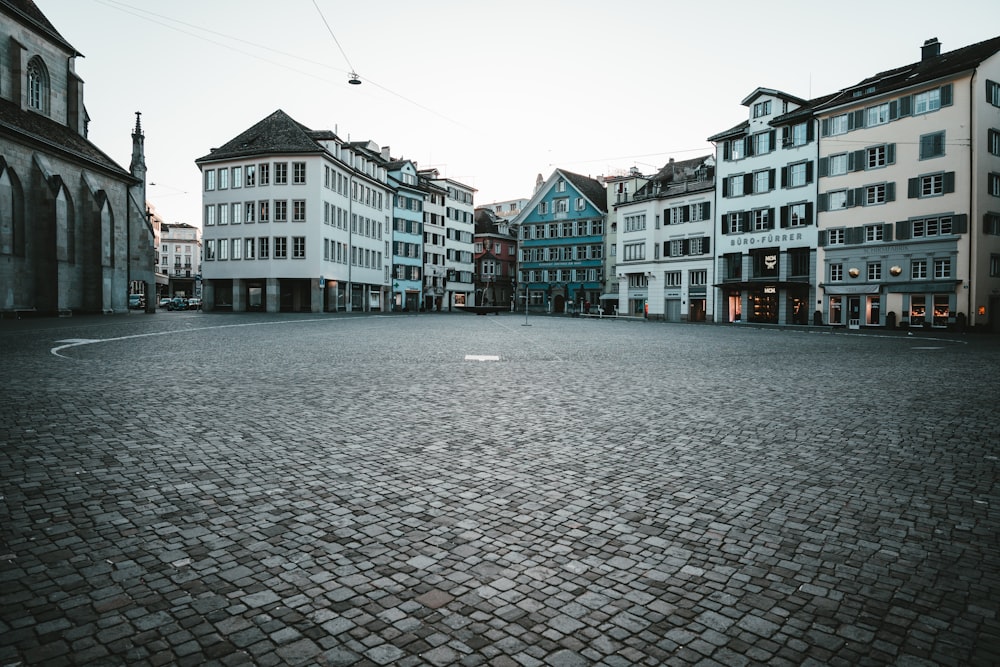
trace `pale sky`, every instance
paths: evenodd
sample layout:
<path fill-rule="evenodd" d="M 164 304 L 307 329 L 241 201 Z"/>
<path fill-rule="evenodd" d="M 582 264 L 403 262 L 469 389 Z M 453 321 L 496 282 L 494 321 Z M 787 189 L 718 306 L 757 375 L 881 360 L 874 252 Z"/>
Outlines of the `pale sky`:
<path fill-rule="evenodd" d="M 705 138 L 739 123 L 748 116 L 740 101 L 757 87 L 775 88 L 804 99 L 830 93 L 879 72 L 917 61 L 925 38 L 938 37 L 945 52 L 1000 35 L 1000 4 L 993 0 L 882 0 L 841 0 L 831 3 L 778 0 L 735 1 L 611 0 L 382 0 L 378 2 L 328 0 L 34 0 L 64 38 L 85 56 L 76 60 L 76 72 L 85 80 L 84 99 L 91 118 L 89 139 L 127 170 L 135 111 L 142 111 L 150 201 L 165 221 L 201 225 L 200 174 L 193 162 L 280 108 L 309 128 L 334 130 L 344 139 L 374 141 L 392 152 L 478 189 L 476 205 L 530 196 L 538 173 L 547 178 L 556 167 L 595 177 L 635 167 L 652 174 L 671 158 L 686 159 L 713 152 Z M 365 83 L 355 86 L 346 82 L 353 69 Z"/>

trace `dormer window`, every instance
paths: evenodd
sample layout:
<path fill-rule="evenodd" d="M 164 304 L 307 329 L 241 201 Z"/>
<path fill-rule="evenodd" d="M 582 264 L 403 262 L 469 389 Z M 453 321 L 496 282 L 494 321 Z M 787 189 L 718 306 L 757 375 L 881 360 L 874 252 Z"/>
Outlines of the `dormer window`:
<path fill-rule="evenodd" d="M 27 79 L 28 107 L 42 113 L 48 113 L 49 89 L 49 79 L 46 67 L 41 59 L 36 56 L 29 61 L 27 69 Z"/>
<path fill-rule="evenodd" d="M 753 104 L 753 118 L 758 118 L 767 116 L 771 114 L 771 100 L 767 100 Z"/>

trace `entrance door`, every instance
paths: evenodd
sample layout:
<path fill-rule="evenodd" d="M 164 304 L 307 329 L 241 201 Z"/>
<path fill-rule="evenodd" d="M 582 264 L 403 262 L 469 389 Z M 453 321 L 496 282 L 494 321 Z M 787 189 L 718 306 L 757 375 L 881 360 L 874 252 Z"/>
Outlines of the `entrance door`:
<path fill-rule="evenodd" d="M 860 328 L 860 296 L 852 296 L 848 298 L 848 317 L 849 321 L 848 323 L 850 328 Z"/>
<path fill-rule="evenodd" d="M 679 322 L 681 313 L 681 303 L 680 299 L 666 299 L 665 302 L 664 319 L 669 322 Z"/>

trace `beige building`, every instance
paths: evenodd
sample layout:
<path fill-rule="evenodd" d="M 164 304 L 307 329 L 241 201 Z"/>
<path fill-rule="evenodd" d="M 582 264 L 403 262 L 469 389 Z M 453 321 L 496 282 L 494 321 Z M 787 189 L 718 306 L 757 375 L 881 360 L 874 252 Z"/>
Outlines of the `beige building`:
<path fill-rule="evenodd" d="M 954 327 L 1000 325 L 1000 91 L 1000 37 L 942 54 L 937 39 L 927 40 L 917 62 L 869 77 L 833 96 L 815 109 L 820 131 L 818 174 L 818 306 L 826 323 L 858 328 L 867 326 Z"/>

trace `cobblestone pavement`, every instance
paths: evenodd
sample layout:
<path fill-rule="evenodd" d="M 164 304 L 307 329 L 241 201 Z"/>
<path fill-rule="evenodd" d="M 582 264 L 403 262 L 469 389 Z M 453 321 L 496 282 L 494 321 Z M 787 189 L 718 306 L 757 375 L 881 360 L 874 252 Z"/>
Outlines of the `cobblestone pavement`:
<path fill-rule="evenodd" d="M 554 665 L 988 665 L 1000 662 L 1000 418 L 1000 340 L 984 336 L 882 335 L 536 317 L 451 315 L 361 316 L 159 314 L 0 323 L 0 524 L 0 665 Z"/>

